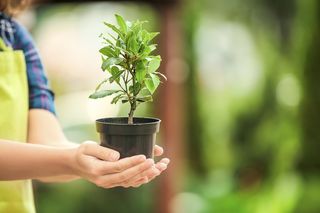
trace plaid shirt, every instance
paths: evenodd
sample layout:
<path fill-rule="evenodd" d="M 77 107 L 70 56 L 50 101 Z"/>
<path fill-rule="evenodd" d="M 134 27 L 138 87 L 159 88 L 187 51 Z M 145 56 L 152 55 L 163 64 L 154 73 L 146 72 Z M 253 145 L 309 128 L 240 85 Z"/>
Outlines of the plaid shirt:
<path fill-rule="evenodd" d="M 6 15 L 0 12 L 0 36 L 6 44 L 16 50 L 22 50 L 24 54 L 26 63 L 29 92 L 29 109 L 35 109 L 35 108 L 47 110 L 55 114 L 54 99 L 54 93 L 50 89 L 48 85 L 48 80 L 45 74 L 44 68 L 38 53 L 31 36 L 27 31 L 27 30 L 14 20 Z"/>

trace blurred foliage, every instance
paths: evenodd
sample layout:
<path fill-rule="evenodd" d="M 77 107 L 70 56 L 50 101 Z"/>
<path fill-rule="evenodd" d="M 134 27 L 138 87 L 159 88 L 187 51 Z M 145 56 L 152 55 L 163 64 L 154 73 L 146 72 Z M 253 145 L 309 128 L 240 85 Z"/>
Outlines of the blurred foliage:
<path fill-rule="evenodd" d="M 177 213 L 285 213 L 289 212 L 306 213 L 320 212 L 319 142 L 320 110 L 320 96 L 317 82 L 320 78 L 318 68 L 320 53 L 320 3 L 316 0 L 281 0 L 232 0 L 228 1 L 214 0 L 187 1 L 182 5 L 181 22 L 183 27 L 185 60 L 188 76 L 186 85 L 187 99 L 187 151 L 186 173 L 184 177 L 184 191 L 176 196 L 171 204 Z M 103 190 L 84 182 L 81 181 L 66 185 L 37 185 L 37 205 L 40 212 L 129 212 L 154 212 L 154 201 L 157 195 L 153 184 L 134 190 Z M 67 135 L 77 141 L 96 137 L 92 125 L 86 124 L 66 128 Z M 60 11 L 69 11 L 71 5 L 55 7 L 41 8 L 40 21 Z M 143 19 L 150 19 L 157 30 L 158 17 L 151 13 L 152 9 L 143 7 L 147 14 Z M 130 11 L 130 17 L 135 17 L 140 15 L 138 6 L 135 11 L 132 5 L 126 5 L 121 12 Z M 137 115 L 152 115 L 151 105 L 139 110 Z M 61 89 L 58 78 L 52 84 Z M 120 115 L 128 109 L 120 108 Z M 82 11 L 89 5 L 81 5 Z"/>
<path fill-rule="evenodd" d="M 153 200 L 149 198 L 149 194 L 153 194 L 153 184 L 141 187 L 138 189 L 131 189 L 115 188 L 106 190 L 94 186 L 88 182 L 80 181 L 76 181 L 67 185 L 61 184 L 55 184 L 43 186 L 39 186 L 36 193 L 40 196 L 36 196 L 38 212 L 54 213 L 59 212 L 77 212 L 81 213 L 98 212 L 125 212 L 129 209 L 133 212 L 149 213 L 153 206 Z"/>
<path fill-rule="evenodd" d="M 319 157 L 318 153 L 319 135 L 319 89 L 317 89 L 319 48 L 319 19 L 320 9 L 318 1 L 269 1 L 265 0 L 255 1 L 209 1 L 203 0 L 197 8 L 191 0 L 185 14 L 186 49 L 191 50 L 186 56 L 191 74 L 188 82 L 189 92 L 198 91 L 195 99 L 190 100 L 189 151 L 191 164 L 189 180 L 185 182 L 188 191 L 200 197 L 199 210 L 192 211 L 187 198 L 180 212 L 280 212 L 319 212 Z M 218 22 L 241 26 L 249 32 L 261 65 L 262 76 L 251 92 L 241 96 L 232 88 L 228 87 L 218 90 L 201 83 L 201 62 L 207 53 L 195 55 L 196 44 L 203 43 L 208 45 L 214 41 L 196 39 L 197 32 L 208 17 Z M 245 46 L 239 44 L 230 48 L 232 52 Z M 222 53 L 230 56 L 227 63 L 233 63 L 233 53 Z M 232 79 L 230 87 L 236 85 L 240 79 Z M 215 72 L 215 66 L 213 62 L 211 71 Z M 211 30 L 206 26 L 205 34 Z M 244 54 L 241 60 L 246 60 Z M 206 11 L 205 15 L 199 11 Z M 216 77 L 212 75 L 211 81 Z M 194 111 L 193 108 L 201 110 Z"/>

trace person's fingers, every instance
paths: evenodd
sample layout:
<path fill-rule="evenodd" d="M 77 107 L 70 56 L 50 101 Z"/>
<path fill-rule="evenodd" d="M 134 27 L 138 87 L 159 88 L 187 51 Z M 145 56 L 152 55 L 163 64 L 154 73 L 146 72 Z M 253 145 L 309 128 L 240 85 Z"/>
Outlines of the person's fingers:
<path fill-rule="evenodd" d="M 154 170 L 154 166 L 152 166 L 148 169 L 147 169 L 143 172 L 138 173 L 138 174 L 133 177 L 130 178 L 125 181 L 122 181 L 118 183 L 115 183 L 112 187 L 120 186 L 126 188 L 133 187 L 134 185 L 136 186 L 144 184 L 149 182 L 147 176 L 142 177 L 142 176 L 147 174 L 148 172 L 149 174 L 147 175 L 154 175 L 150 173 L 157 173 L 159 172 Z M 139 181 L 135 181 L 138 179 L 139 179 Z M 134 184 L 132 183 L 135 182 Z"/>
<path fill-rule="evenodd" d="M 146 182 L 143 182 L 144 181 L 141 179 L 139 180 L 133 185 L 137 185 L 137 183 L 141 183 L 142 181 L 143 183 L 141 184 L 144 184 L 150 182 L 155 178 L 161 174 L 162 172 L 166 170 L 168 165 L 170 162 L 171 161 L 167 158 L 163 158 L 162 160 L 155 164 L 155 168 L 158 169 L 159 173 L 157 174 L 153 173 L 153 175 L 151 172 L 150 176 L 147 177 L 148 181 Z"/>
<path fill-rule="evenodd" d="M 146 159 L 145 155 L 137 155 L 135 156 L 129 157 L 118 160 L 120 161 L 112 162 L 101 162 L 101 164 L 99 166 L 102 173 L 100 174 L 103 175 L 115 173 L 119 173 L 130 168 L 135 166 L 145 161 Z"/>
<path fill-rule="evenodd" d="M 144 177 L 140 179 L 130 186 L 136 188 L 137 188 L 144 184 L 148 183 L 149 181 L 147 177 Z"/>
<path fill-rule="evenodd" d="M 132 187 L 138 187 L 143 184 L 145 184 L 151 181 L 156 177 L 160 175 L 164 170 L 166 170 L 168 163 L 169 165 L 170 160 L 167 158 L 163 158 L 163 159 L 154 165 L 154 167 L 149 169 L 151 171 L 147 171 L 143 172 L 148 175 L 147 176 L 141 177 L 141 175 L 138 175 L 130 179 L 130 183 L 126 183 Z M 157 170 L 159 171 L 156 171 Z"/>
<path fill-rule="evenodd" d="M 167 163 L 159 162 L 154 166 L 159 170 L 159 174 L 158 175 L 154 175 L 150 177 L 148 177 L 148 182 L 150 182 L 155 178 L 161 174 L 161 173 L 167 169 L 167 165 L 168 165 Z"/>
<path fill-rule="evenodd" d="M 103 147 L 94 142 L 90 141 L 84 142 L 86 143 L 81 144 L 81 148 L 83 149 L 83 153 L 87 155 L 93 156 L 102 160 L 109 161 L 117 161 L 120 157 L 119 151 L 118 153 L 117 151 L 104 147 Z"/>
<path fill-rule="evenodd" d="M 161 172 L 165 170 L 166 168 L 167 170 L 167 164 L 160 162 L 155 165 L 155 167 Z"/>
<path fill-rule="evenodd" d="M 161 174 L 161 171 L 165 170 L 166 169 L 166 165 L 162 163 L 157 163 L 159 164 L 163 164 L 159 166 L 162 167 L 161 170 L 157 168 L 156 165 L 153 166 L 147 170 L 139 174 L 138 174 L 130 179 L 123 184 L 125 185 L 132 186 L 139 185 L 143 183 L 146 183 L 153 179 L 157 176 Z M 146 179 L 147 181 L 145 182 L 144 180 Z"/>
<path fill-rule="evenodd" d="M 162 147 L 158 145 L 155 145 L 154 148 L 154 155 L 157 156 L 161 156 L 162 155 L 164 151 Z"/>
<path fill-rule="evenodd" d="M 163 163 L 167 165 L 170 163 L 170 159 L 166 158 L 164 158 L 159 161 L 159 162 Z"/>
<path fill-rule="evenodd" d="M 148 177 L 148 182 L 152 181 L 155 178 L 160 175 L 163 171 L 167 169 L 167 164 L 160 162 L 159 162 L 153 167 L 157 170 L 159 171 L 157 173 L 153 172 L 152 174 L 151 171 L 147 177 Z"/>
<path fill-rule="evenodd" d="M 109 175 L 101 176 L 96 182 L 97 185 L 100 186 L 107 188 L 116 187 L 114 186 L 123 185 L 120 183 L 124 183 L 128 182 L 129 179 L 137 175 L 137 174 L 141 174 L 144 172 L 143 171 L 147 170 L 153 166 L 154 165 L 154 161 L 152 159 L 148 159 L 144 161 L 144 162 L 137 165 L 121 172 Z"/>

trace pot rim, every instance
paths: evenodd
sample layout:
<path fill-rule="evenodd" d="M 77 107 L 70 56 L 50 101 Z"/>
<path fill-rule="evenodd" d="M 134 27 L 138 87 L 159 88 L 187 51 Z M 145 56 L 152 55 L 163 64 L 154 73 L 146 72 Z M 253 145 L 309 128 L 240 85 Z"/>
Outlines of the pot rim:
<path fill-rule="evenodd" d="M 106 125 L 123 126 L 141 126 L 152 125 L 160 123 L 161 121 L 160 119 L 152 117 L 133 117 L 133 119 L 145 119 L 150 120 L 150 122 L 142 123 L 135 123 L 131 124 L 125 123 L 116 123 L 105 121 L 107 119 L 128 119 L 128 117 L 107 117 L 105 118 L 100 118 L 96 120 L 96 123 L 99 124 Z"/>

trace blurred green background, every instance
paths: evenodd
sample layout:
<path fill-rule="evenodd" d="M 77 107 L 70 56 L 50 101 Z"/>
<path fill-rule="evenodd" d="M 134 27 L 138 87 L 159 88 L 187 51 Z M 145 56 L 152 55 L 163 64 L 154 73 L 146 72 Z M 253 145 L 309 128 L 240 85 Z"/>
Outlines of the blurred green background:
<path fill-rule="evenodd" d="M 184 0 L 177 8 L 176 13 L 182 28 L 181 36 L 183 57 L 182 65 L 183 71 L 178 76 L 169 74 L 167 78 L 184 83 L 186 97 L 185 112 L 186 124 L 184 145 L 186 152 L 184 156 L 183 173 L 178 181 L 182 187 L 170 201 L 164 204 L 174 213 L 315 213 L 320 212 L 320 154 L 320 91 L 318 87 L 320 79 L 320 2 L 316 0 L 200 0 L 196 1 Z M 114 22 L 113 13 L 119 13 L 129 20 L 137 19 L 148 20 L 150 29 L 160 31 L 160 22 L 163 17 L 157 13 L 157 8 L 144 3 L 113 3 L 64 4 L 39 4 L 21 15 L 19 19 L 30 29 L 36 40 L 52 86 L 56 94 L 56 105 L 59 118 L 69 139 L 76 142 L 87 140 L 98 140 L 94 127 L 94 121 L 97 117 L 127 115 L 127 106 L 109 104 L 110 100 L 91 100 L 87 98 L 103 74 L 100 69 L 100 57 L 98 51 L 102 41 L 97 37 L 105 30 L 102 21 Z M 149 213 L 158 212 L 156 201 L 159 197 L 159 179 L 138 189 L 101 189 L 84 181 L 78 181 L 66 184 L 35 184 L 36 205 L 39 213 L 62 213 L 117 212 Z M 153 117 L 156 106 L 150 104 L 140 108 L 137 115 Z M 158 141 L 161 145 L 161 134 Z"/>

